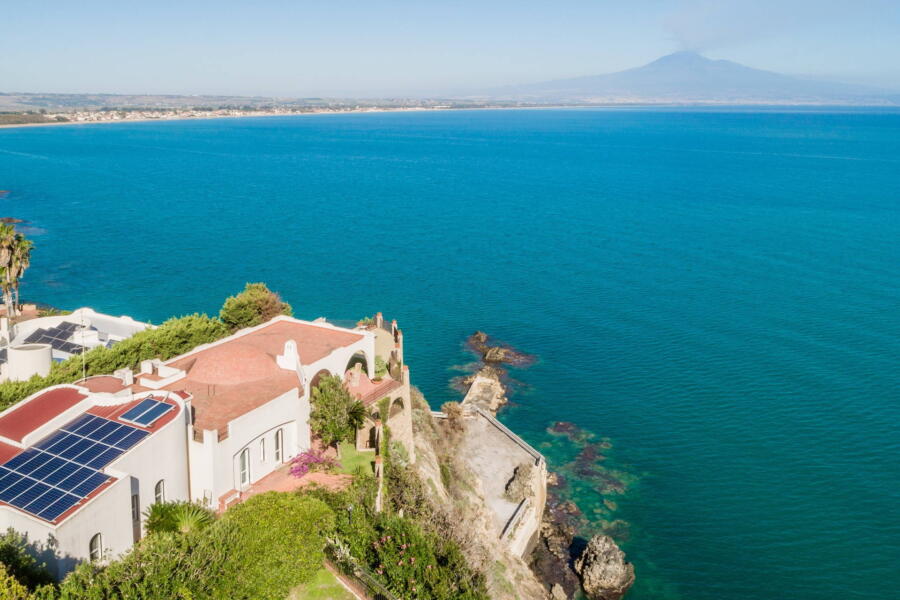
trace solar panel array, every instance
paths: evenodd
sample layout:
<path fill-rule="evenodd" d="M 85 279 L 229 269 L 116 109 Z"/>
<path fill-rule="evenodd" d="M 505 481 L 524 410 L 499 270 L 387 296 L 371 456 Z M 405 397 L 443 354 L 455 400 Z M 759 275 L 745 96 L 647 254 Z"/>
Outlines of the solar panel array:
<path fill-rule="evenodd" d="M 117 423 L 108 419 L 85 414 L 0 466 L 0 500 L 51 522 L 74 506 L 111 478 L 99 470 L 146 437 L 150 433 L 128 425 Z"/>
<path fill-rule="evenodd" d="M 152 399 L 146 399 L 124 414 L 121 418 L 128 421 L 147 427 L 149 426 L 168 412 L 175 407 L 174 406 Z"/>
<path fill-rule="evenodd" d="M 77 324 L 69 322 L 63 322 L 54 327 L 46 329 L 37 329 L 26 338 L 25 343 L 41 343 L 50 344 L 54 349 L 71 354 L 78 354 L 84 349 L 81 345 L 68 341 L 79 327 Z"/>

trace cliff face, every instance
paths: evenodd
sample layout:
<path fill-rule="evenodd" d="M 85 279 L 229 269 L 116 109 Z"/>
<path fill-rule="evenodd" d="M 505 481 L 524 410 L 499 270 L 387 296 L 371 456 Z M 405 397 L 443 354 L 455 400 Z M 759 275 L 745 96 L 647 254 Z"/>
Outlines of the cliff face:
<path fill-rule="evenodd" d="M 548 596 L 547 591 L 522 558 L 514 554 L 507 542 L 502 540 L 496 514 L 490 507 L 481 480 L 458 454 L 465 435 L 461 424 L 442 419 L 433 419 L 421 395 L 414 393 L 414 438 L 417 456 L 415 467 L 418 475 L 432 492 L 432 497 L 446 515 L 449 535 L 455 539 L 472 565 L 486 575 L 491 598 L 501 600 L 545 600 Z"/>

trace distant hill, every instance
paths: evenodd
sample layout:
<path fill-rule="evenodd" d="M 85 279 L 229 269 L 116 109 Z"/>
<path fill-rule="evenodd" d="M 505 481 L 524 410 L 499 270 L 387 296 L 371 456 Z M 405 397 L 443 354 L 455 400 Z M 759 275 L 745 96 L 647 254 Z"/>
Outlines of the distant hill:
<path fill-rule="evenodd" d="M 665 56 L 643 66 L 611 74 L 582 77 L 506 87 L 488 91 L 484 97 L 532 102 L 608 103 L 639 102 L 662 103 L 710 103 L 729 104 L 748 103 L 797 104 L 851 104 L 900 105 L 900 93 L 861 86 L 808 80 L 753 68 L 725 60 L 711 60 L 697 53 L 683 51 Z"/>

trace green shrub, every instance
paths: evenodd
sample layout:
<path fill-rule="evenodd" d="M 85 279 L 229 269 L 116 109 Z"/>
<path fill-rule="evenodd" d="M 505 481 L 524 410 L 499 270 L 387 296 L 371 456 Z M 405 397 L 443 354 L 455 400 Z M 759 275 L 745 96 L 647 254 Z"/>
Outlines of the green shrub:
<path fill-rule="evenodd" d="M 234 528 L 235 542 L 228 548 L 228 561 L 221 576 L 223 587 L 219 591 L 221 598 L 256 600 L 283 600 L 291 589 L 310 580 L 322 565 L 326 540 L 335 528 L 335 516 L 329 506 L 315 498 L 286 493 L 268 492 L 251 498 L 226 512 L 220 522 Z"/>
<path fill-rule="evenodd" d="M 386 362 L 379 356 L 375 356 L 375 377 L 383 377 L 388 374 L 388 366 Z"/>
<path fill-rule="evenodd" d="M 348 490 L 333 492 L 320 488 L 304 489 L 300 494 L 319 499 L 328 504 L 336 515 L 337 537 L 353 558 L 363 564 L 387 587 L 402 598 L 416 598 L 420 600 L 488 600 L 484 577 L 469 566 L 456 544 L 445 535 L 429 532 L 422 525 L 428 517 L 419 513 L 415 518 L 403 517 L 385 512 L 375 513 L 373 507 L 378 482 L 372 477 L 356 477 Z"/>
<path fill-rule="evenodd" d="M 232 331 L 255 326 L 266 322 L 279 315 L 292 315 L 292 309 L 290 305 L 282 301 L 278 294 L 271 291 L 264 283 L 247 283 L 244 290 L 240 293 L 225 300 L 219 316 L 222 322 Z"/>
<path fill-rule="evenodd" d="M 12 529 L 10 529 L 0 537 L 0 562 L 5 568 L 5 575 L 14 579 L 28 589 L 33 589 L 41 585 L 52 583 L 53 578 L 43 564 L 38 563 L 34 557 L 26 551 L 27 541 L 25 537 Z"/>
<path fill-rule="evenodd" d="M 0 600 L 30 600 L 30 591 L 15 578 L 7 569 L 3 563 L 0 563 Z"/>
<path fill-rule="evenodd" d="M 19 382 L 9 381 L 0 383 L 0 409 L 5 408 L 48 386 L 75 382 L 82 378 L 83 371 L 87 376 L 109 374 L 120 368 L 137 368 L 142 360 L 157 358 L 165 360 L 187 352 L 200 345 L 218 340 L 228 335 L 229 331 L 220 320 L 203 315 L 196 314 L 168 320 L 157 328 L 145 330 L 108 348 L 104 347 L 95 348 L 84 354 L 84 370 L 81 356 L 75 356 L 61 363 L 54 364 L 46 377 L 35 376 L 26 381 Z"/>
<path fill-rule="evenodd" d="M 311 429 L 322 441 L 327 446 L 335 445 L 342 441 L 355 441 L 356 432 L 365 422 L 366 410 L 362 403 L 352 397 L 340 377 L 331 375 L 322 376 L 317 386 L 312 389 L 311 399 L 311 411 L 309 421 Z"/>
<path fill-rule="evenodd" d="M 198 532 L 212 525 L 215 521 L 215 513 L 209 509 L 197 503 L 182 501 L 174 502 L 160 502 L 152 504 L 145 512 L 145 526 L 149 534 L 165 532 L 186 534 Z"/>
<path fill-rule="evenodd" d="M 185 600 L 212 600 L 220 597 L 219 591 L 229 558 L 229 553 L 236 543 L 235 532 L 232 528 L 216 525 L 201 533 L 185 535 L 162 533 L 149 536 L 136 545 L 122 558 L 103 566 L 88 562 L 81 563 L 59 586 L 58 600 L 104 600 L 114 598 L 126 598 L 136 600 L 178 599 Z"/>

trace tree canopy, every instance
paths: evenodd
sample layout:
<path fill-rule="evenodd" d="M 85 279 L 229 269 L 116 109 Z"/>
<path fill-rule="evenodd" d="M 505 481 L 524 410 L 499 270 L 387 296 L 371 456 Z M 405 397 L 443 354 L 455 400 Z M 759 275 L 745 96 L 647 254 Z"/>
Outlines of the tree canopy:
<path fill-rule="evenodd" d="M 311 428 L 326 445 L 335 445 L 342 441 L 352 441 L 355 437 L 356 431 L 363 425 L 366 415 L 365 407 L 359 401 L 352 397 L 340 377 L 332 375 L 328 375 L 321 378 L 318 385 L 312 389 L 310 423 Z"/>
<path fill-rule="evenodd" d="M 287 303 L 282 301 L 279 295 L 271 290 L 263 283 L 247 283 L 244 290 L 238 294 L 227 298 L 219 314 L 220 320 L 232 331 L 262 324 L 279 315 L 294 315 L 291 306 Z"/>

